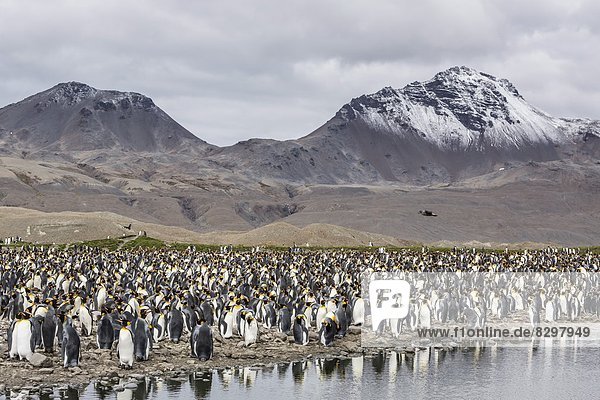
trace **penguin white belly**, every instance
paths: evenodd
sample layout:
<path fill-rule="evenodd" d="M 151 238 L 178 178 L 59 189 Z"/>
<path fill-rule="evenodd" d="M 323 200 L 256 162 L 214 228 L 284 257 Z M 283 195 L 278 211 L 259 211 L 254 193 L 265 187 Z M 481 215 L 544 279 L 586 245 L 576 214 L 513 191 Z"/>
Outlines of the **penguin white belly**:
<path fill-rule="evenodd" d="M 515 296 L 515 309 L 516 311 L 520 311 L 524 310 L 524 306 L 522 297 L 519 295 L 517 296 Z"/>
<path fill-rule="evenodd" d="M 548 301 L 547 305 L 546 303 L 545 316 L 545 320 L 548 322 L 553 322 L 554 320 L 554 305 L 552 301 Z"/>
<path fill-rule="evenodd" d="M 233 313 L 228 311 L 224 318 L 224 321 L 226 325 L 226 327 L 222 333 L 224 338 L 231 338 L 233 335 L 233 328 L 234 320 Z"/>
<path fill-rule="evenodd" d="M 309 342 L 309 334 L 307 329 L 303 331 L 302 336 L 302 345 L 307 345 Z"/>
<path fill-rule="evenodd" d="M 20 320 L 16 322 L 13 332 L 12 343 L 12 347 L 16 350 L 14 355 L 18 355 L 21 360 L 30 359 L 33 353 L 31 346 L 31 341 L 32 329 L 31 324 L 29 320 Z"/>
<path fill-rule="evenodd" d="M 320 307 L 317 312 L 316 319 L 316 327 L 319 328 L 320 328 L 323 321 L 327 312 L 326 308 L 322 307 Z"/>
<path fill-rule="evenodd" d="M 88 336 L 91 335 L 92 331 L 92 318 L 90 313 L 86 306 L 81 306 L 79 310 L 79 316 L 81 323 L 84 336 Z"/>
<path fill-rule="evenodd" d="M 337 310 L 337 306 L 336 303 L 330 300 L 330 301 L 327 302 L 326 307 L 326 312 L 334 312 Z"/>
<path fill-rule="evenodd" d="M 38 275 L 36 275 L 33 280 L 33 287 L 34 287 L 39 290 L 43 289 L 42 288 L 42 286 L 41 277 Z"/>
<path fill-rule="evenodd" d="M 65 279 L 65 280 L 62 281 L 62 290 L 64 294 L 68 294 L 69 292 L 70 281 Z"/>
<path fill-rule="evenodd" d="M 256 343 L 258 338 L 258 326 L 257 321 L 254 319 L 248 323 L 245 329 L 244 340 L 246 346 L 247 346 L 253 343 Z"/>
<path fill-rule="evenodd" d="M 41 305 L 37 307 L 34 313 L 34 316 L 37 317 L 45 317 L 48 311 L 48 308 L 42 305 Z"/>
<path fill-rule="evenodd" d="M 119 335 L 119 341 L 117 346 L 120 364 L 124 366 L 130 367 L 133 365 L 134 357 L 134 347 L 133 338 L 132 334 L 130 330 L 126 328 L 121 328 Z"/>
<path fill-rule="evenodd" d="M 106 302 L 107 296 L 106 289 L 102 286 L 98 291 L 96 298 L 97 308 L 96 312 L 97 311 L 101 311 L 103 306 Z"/>
<path fill-rule="evenodd" d="M 431 328 L 431 311 L 428 305 L 423 305 L 419 310 L 419 326 L 422 328 Z"/>
<path fill-rule="evenodd" d="M 156 330 L 157 334 L 156 338 L 156 342 L 163 340 L 164 340 L 166 332 L 166 322 L 165 318 L 163 314 L 161 314 L 158 319 L 157 324 L 160 328 L 160 334 L 158 334 L 158 329 Z"/>
<path fill-rule="evenodd" d="M 364 301 L 361 297 L 361 299 L 356 300 L 354 307 L 353 306 L 352 321 L 353 325 L 360 325 L 364 324 Z"/>

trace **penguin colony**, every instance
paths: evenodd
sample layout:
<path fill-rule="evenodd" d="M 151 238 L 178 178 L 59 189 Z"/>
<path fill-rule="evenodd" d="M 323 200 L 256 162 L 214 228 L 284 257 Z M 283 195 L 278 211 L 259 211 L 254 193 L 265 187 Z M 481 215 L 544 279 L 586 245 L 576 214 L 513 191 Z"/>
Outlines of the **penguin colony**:
<path fill-rule="evenodd" d="M 474 282 L 455 280 L 455 290 L 437 291 L 433 281 L 420 284 L 421 290 L 414 296 L 408 321 L 392 321 L 385 329 L 394 334 L 401 333 L 403 323 L 410 327 L 425 326 L 433 319 L 443 320 L 456 319 L 479 321 L 490 313 L 508 313 L 517 308 L 530 309 L 531 317 L 558 319 L 565 315 L 570 318 L 586 313 L 600 315 L 600 297 L 597 274 L 600 264 L 599 255 L 567 249 L 550 249 L 521 253 L 498 252 L 483 253 L 459 249 L 447 252 L 404 250 L 395 252 L 379 251 L 291 251 L 237 252 L 225 247 L 219 252 L 201 252 L 192 248 L 182 251 L 168 249 L 156 250 L 112 251 L 81 246 L 66 249 L 37 247 L 2 248 L 0 252 L 0 317 L 10 322 L 7 334 L 9 356 L 13 359 L 29 360 L 35 351 L 53 352 L 59 348 L 64 367 L 78 367 L 81 357 L 80 336 L 95 336 L 98 349 L 116 349 L 119 365 L 124 368 L 150 360 L 153 344 L 166 340 L 188 346 L 190 355 L 203 361 L 213 357 L 213 336 L 217 334 L 224 339 L 241 338 L 247 347 L 260 340 L 260 327 L 292 335 L 297 345 L 308 345 L 310 331 L 317 332 L 319 344 L 330 346 L 338 339 L 345 336 L 350 325 L 363 325 L 369 313 L 368 302 L 361 297 L 363 273 L 368 272 L 488 271 L 499 273 L 500 279 L 510 277 L 510 271 L 539 272 L 583 271 L 583 281 L 572 281 L 570 285 L 528 288 L 528 295 L 507 291 L 509 286 L 496 284 L 494 296 L 478 300 Z"/>

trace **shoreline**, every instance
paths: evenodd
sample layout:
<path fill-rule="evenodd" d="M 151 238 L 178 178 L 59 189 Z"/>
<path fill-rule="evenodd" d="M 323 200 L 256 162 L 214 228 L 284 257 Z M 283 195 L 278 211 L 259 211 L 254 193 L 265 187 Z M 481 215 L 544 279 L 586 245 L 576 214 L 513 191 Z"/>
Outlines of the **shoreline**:
<path fill-rule="evenodd" d="M 95 381 L 106 382 L 117 379 L 140 379 L 144 377 L 157 377 L 174 373 L 178 375 L 209 369 L 218 369 L 240 367 L 260 367 L 270 364 L 291 362 L 314 358 L 363 356 L 365 349 L 360 346 L 361 338 L 361 327 L 351 327 L 345 337 L 334 341 L 333 346 L 325 347 L 319 343 L 315 332 L 311 332 L 309 345 L 304 346 L 293 344 L 293 337 L 261 327 L 259 342 L 248 347 L 244 346 L 241 338 L 222 339 L 217 332 L 214 336 L 214 350 L 212 359 L 204 362 L 190 356 L 189 335 L 183 336 L 181 341 L 176 344 L 166 340 L 161 342 L 152 350 L 149 360 L 141 362 L 135 362 L 130 370 L 120 368 L 116 351 L 96 349 L 95 336 L 81 337 L 82 351 L 80 366 L 73 368 L 63 368 L 61 362 L 60 351 L 57 347 L 54 353 L 39 353 L 48 357 L 47 362 L 52 362 L 50 367 L 34 367 L 29 361 L 8 360 L 7 342 L 5 337 L 0 338 L 0 346 L 3 350 L 0 362 L 0 393 L 18 392 L 22 390 L 39 392 L 45 389 L 67 386 L 81 388 Z"/>

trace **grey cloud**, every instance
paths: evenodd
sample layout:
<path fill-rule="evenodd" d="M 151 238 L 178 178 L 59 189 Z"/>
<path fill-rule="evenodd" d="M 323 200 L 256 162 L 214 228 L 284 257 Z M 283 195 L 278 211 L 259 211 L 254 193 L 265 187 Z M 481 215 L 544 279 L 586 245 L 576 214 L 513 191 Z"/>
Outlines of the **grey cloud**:
<path fill-rule="evenodd" d="M 354 1 L 282 1 L 271 0 L 215 2 L 159 1 L 10 1 L 0 2 L 0 75 L 0 104 L 5 105 L 64 81 L 79 80 L 100 88 L 139 91 L 149 96 L 187 128 L 207 141 L 222 145 L 253 137 L 295 138 L 308 133 L 331 117 L 349 99 L 387 86 L 401 87 L 412 81 L 428 79 L 437 72 L 454 65 L 468 65 L 513 81 L 529 101 L 554 115 L 600 117 L 596 105 L 600 90 L 595 71 L 600 57 L 592 50 L 600 48 L 600 38 L 596 22 L 600 9 L 594 0 L 565 2 L 554 0 L 496 0 Z"/>

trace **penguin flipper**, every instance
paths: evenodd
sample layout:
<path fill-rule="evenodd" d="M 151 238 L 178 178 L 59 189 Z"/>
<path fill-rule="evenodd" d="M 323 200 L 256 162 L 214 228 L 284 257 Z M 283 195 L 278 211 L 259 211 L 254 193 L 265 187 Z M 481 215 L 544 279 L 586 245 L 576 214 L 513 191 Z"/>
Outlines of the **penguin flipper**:
<path fill-rule="evenodd" d="M 30 340 L 30 348 L 32 353 L 35 352 L 36 344 L 36 339 L 35 330 L 32 322 L 30 320 L 30 327 L 31 331 Z"/>

